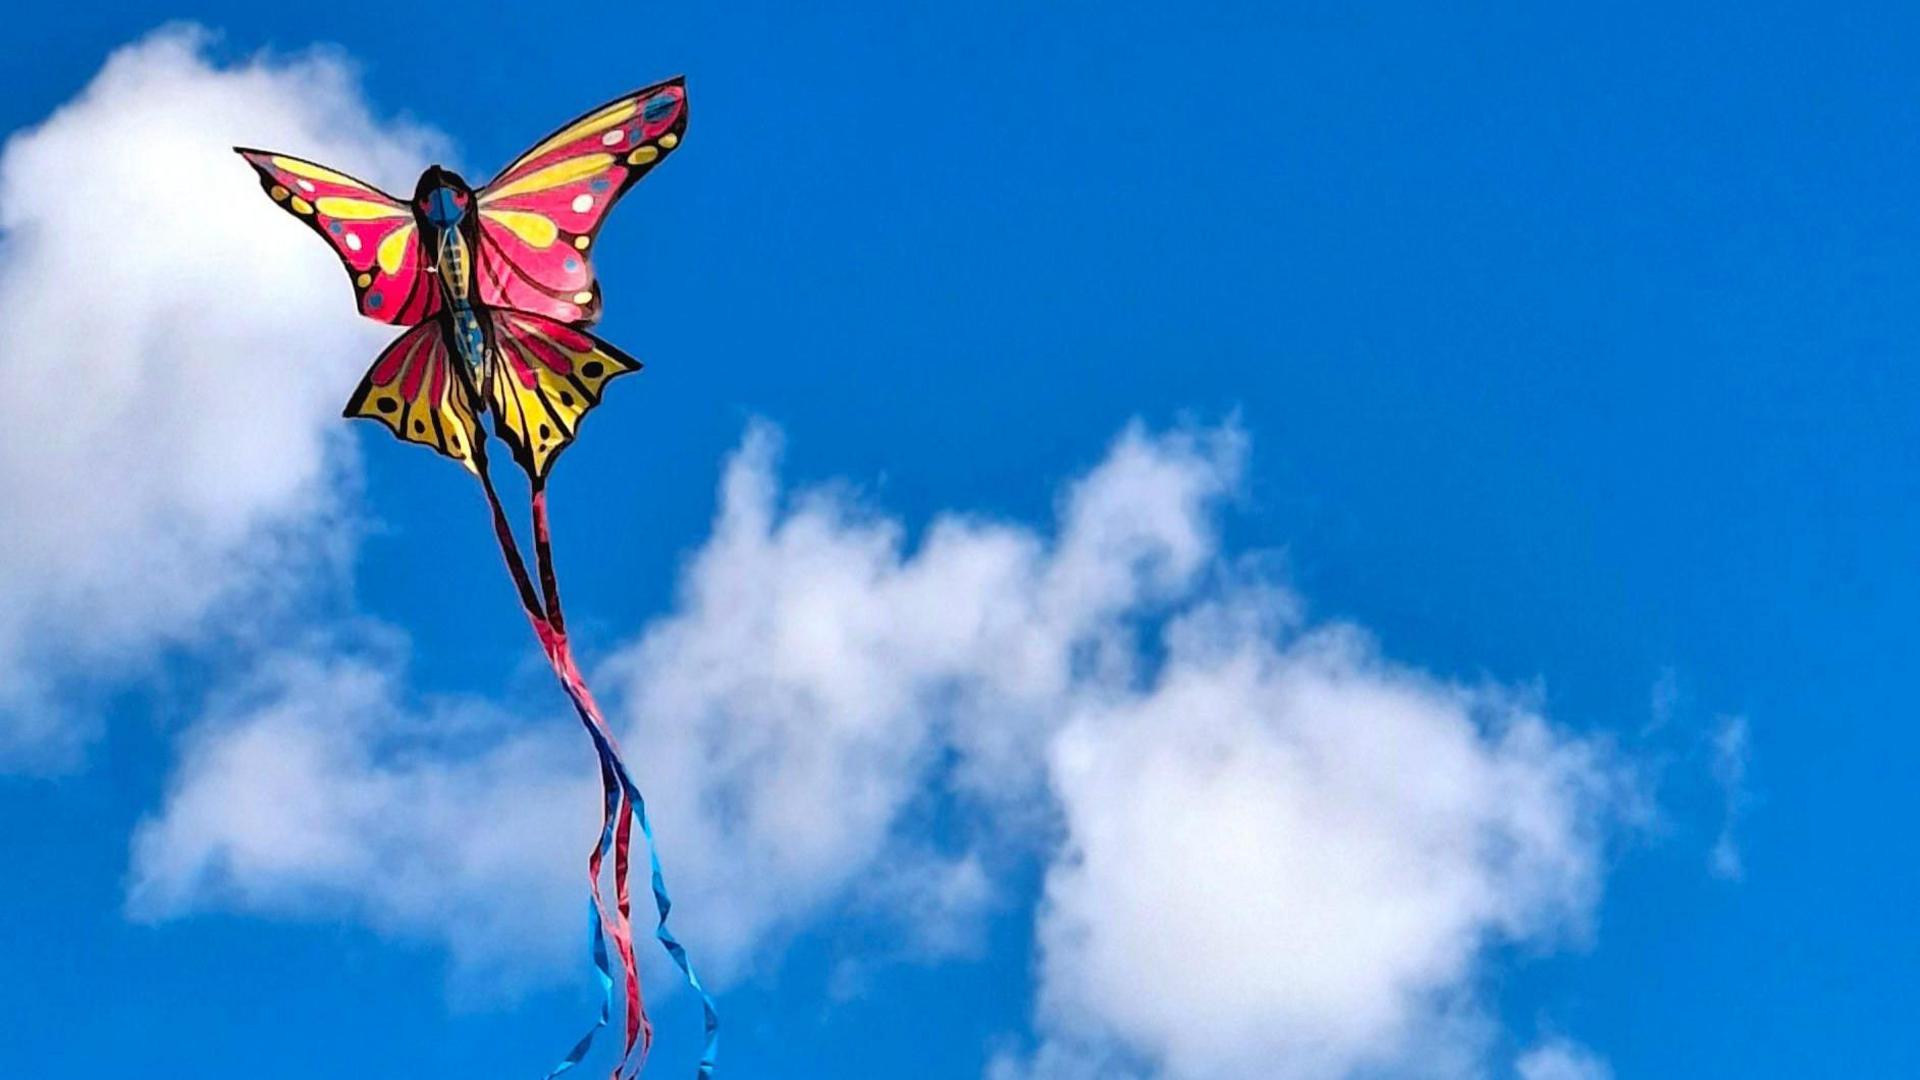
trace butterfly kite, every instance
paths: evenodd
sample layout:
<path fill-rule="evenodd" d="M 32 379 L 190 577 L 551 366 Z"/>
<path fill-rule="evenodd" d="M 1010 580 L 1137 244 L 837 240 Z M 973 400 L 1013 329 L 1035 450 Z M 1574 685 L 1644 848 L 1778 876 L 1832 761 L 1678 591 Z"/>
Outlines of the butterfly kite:
<path fill-rule="evenodd" d="M 581 1061 L 613 1010 L 616 961 L 624 988 L 624 1046 L 613 1079 L 639 1074 L 652 1040 L 633 952 L 628 874 L 631 825 L 637 819 L 650 852 L 651 883 L 658 915 L 656 934 L 702 1002 L 706 1040 L 697 1076 L 713 1075 L 718 1014 L 667 924 L 670 905 L 643 800 L 571 654 L 551 552 L 545 488 L 553 466 L 611 380 L 641 368 L 637 360 L 587 331 L 602 312 L 602 296 L 591 265 L 592 247 L 612 206 L 682 142 L 688 114 L 684 80 L 677 78 L 620 97 L 562 126 L 478 189 L 437 164 L 421 174 L 411 201 L 402 201 L 340 171 L 285 154 L 237 147 L 273 200 L 323 238 L 344 264 L 362 315 L 407 329 L 379 355 L 345 406 L 345 416 L 375 419 L 403 440 L 426 445 L 475 474 L 490 507 L 494 531 L 526 615 L 597 751 L 604 794 L 602 833 L 589 855 L 592 955 L 606 995 L 599 1020 L 549 1075 L 557 1075 Z M 486 415 L 496 436 L 529 478 L 537 591 L 488 471 Z M 601 870 L 612 852 L 615 905 L 604 904 Z"/>

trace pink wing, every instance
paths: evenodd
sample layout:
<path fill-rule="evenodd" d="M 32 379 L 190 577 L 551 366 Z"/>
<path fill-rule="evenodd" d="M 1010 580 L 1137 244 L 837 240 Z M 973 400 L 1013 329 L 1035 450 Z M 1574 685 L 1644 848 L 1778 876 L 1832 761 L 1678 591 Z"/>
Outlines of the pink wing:
<path fill-rule="evenodd" d="M 579 328 L 597 321 L 603 304 L 588 252 L 612 205 L 681 143 L 688 119 L 684 79 L 677 77 L 614 100 L 571 122 L 524 154 L 479 192 L 480 242 L 477 260 L 479 298 L 488 305 L 535 313 Z"/>
<path fill-rule="evenodd" d="M 406 204 L 359 180 L 306 160 L 245 148 L 235 148 L 260 175 L 262 186 L 277 203 L 305 222 L 328 242 L 348 270 L 361 312 L 368 317 L 393 325 L 416 325 L 439 310 L 442 298 L 423 254 L 413 213 Z"/>

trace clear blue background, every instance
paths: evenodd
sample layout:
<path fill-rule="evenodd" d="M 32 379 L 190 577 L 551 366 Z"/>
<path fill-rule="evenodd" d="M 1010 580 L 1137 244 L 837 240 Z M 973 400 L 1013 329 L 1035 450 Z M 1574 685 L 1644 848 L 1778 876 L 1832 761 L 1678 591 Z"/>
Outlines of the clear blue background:
<path fill-rule="evenodd" d="M 949 505 L 1044 521 L 1054 483 L 1091 463 L 1124 419 L 1239 414 L 1254 438 L 1251 496 L 1228 523 L 1236 547 L 1282 547 L 1316 612 L 1364 621 L 1391 655 L 1465 678 L 1543 679 L 1551 714 L 1665 762 L 1663 826 L 1619 849 L 1592 950 L 1501 968 L 1488 991 L 1523 1038 L 1541 1015 L 1600 1050 L 1623 1077 L 1920 1074 L 1912 762 L 1916 521 L 1920 28 L 1909 5 L 1754 4 L 1712 20 L 1645 3 L 1569 16 L 1517 5 L 1441 14 L 1405 7 L 970 3 L 908 13 L 898 5 L 622 5 L 462 5 L 430 30 L 404 7 L 208 5 L 192 17 L 226 31 L 225 55 L 335 41 L 362 65 L 369 98 L 450 132 L 479 176 L 582 107 L 677 70 L 689 74 L 694 119 L 687 147 L 630 199 L 602 243 L 608 335 L 648 360 L 556 482 L 557 530 L 597 542 L 567 567 L 577 623 L 628 632 L 664 605 L 678 556 L 705 535 L 716 463 L 755 413 L 786 426 L 796 478 L 854 477 L 915 522 Z M 87 773 L 58 781 L 0 780 L 0 1074 L 33 1077 L 534 1075 L 578 1027 L 585 990 L 545 993 L 511 1010 L 448 1004 L 442 956 L 351 928 L 212 917 L 148 928 L 119 917 L 129 827 L 154 803 L 191 689 L 125 694 Z M 732 1077 L 977 1076 L 992 1039 L 1020 1032 L 1030 1005 L 1026 912 L 1012 912 L 980 962 L 884 969 L 871 996 L 828 1008 L 821 989 L 834 959 L 861 951 L 856 929 L 829 926 L 801 941 L 778 972 L 726 996 Z M 428 690 L 500 691 L 527 651 L 470 492 L 431 457 L 368 434 L 373 511 L 395 527 L 363 547 L 359 603 L 416 634 L 416 680 Z M 135 3 L 16 9 L 0 49 L 0 130 L 35 122 L 86 84 L 106 52 L 179 12 Z M 1704 872 L 1718 813 L 1698 742 L 1720 712 L 1751 718 L 1756 803 L 1741 829 L 1748 879 L 1728 884 Z M 682 996 L 664 1009 L 658 1072 L 676 1076 L 694 1021 Z M 434 606 L 403 599 L 447 562 L 475 588 Z M 1672 725 L 1646 736 L 1651 685 L 1670 668 L 1682 693 Z M 436 548 L 423 540 L 443 515 L 477 519 Z M 579 497 L 613 482 L 630 497 Z"/>

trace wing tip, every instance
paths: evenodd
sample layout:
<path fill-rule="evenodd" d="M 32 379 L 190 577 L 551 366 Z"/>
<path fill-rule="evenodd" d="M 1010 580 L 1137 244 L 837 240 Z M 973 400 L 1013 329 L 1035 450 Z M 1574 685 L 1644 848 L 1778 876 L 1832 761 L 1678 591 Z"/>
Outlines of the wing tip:
<path fill-rule="evenodd" d="M 611 99 L 616 103 L 624 98 L 637 98 L 643 95 L 660 91 L 672 87 L 685 90 L 687 76 L 683 73 L 677 73 L 665 79 L 638 88 L 620 98 Z"/>

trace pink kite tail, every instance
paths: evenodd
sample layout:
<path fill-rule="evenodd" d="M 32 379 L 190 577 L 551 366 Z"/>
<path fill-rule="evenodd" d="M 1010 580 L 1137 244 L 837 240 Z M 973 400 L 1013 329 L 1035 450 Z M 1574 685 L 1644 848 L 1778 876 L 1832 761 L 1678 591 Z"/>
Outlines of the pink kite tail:
<path fill-rule="evenodd" d="M 599 936 L 611 939 L 622 970 L 625 1005 L 625 1041 L 616 1078 L 633 1051 L 639 1033 L 644 1032 L 650 1046 L 652 1026 L 645 1016 L 633 944 L 627 882 L 632 812 L 622 779 L 623 768 L 604 753 L 600 754 L 603 785 L 603 825 L 600 841 L 589 854 L 590 901 Z M 525 613 L 548 660 L 599 747 L 606 729 L 573 661 L 560 612 L 557 584 L 553 574 L 543 486 L 537 484 L 534 491 L 536 547 L 546 605 L 538 597 L 480 448 L 476 446 L 476 465 L 491 514 L 495 534 Z M 616 909 L 608 912 L 600 884 L 607 848 L 613 848 L 616 880 Z M 549 1077 L 555 1076 L 577 1064 L 591 1046 L 591 1029 Z M 595 967 L 604 968 L 604 958 L 596 943 Z M 612 986 L 608 972 L 602 970 L 602 979 L 607 979 L 610 1007 Z M 604 1009 L 597 1028 L 605 1023 L 610 1009 Z"/>
<path fill-rule="evenodd" d="M 589 857 L 595 962 L 608 996 L 600 1020 L 549 1075 L 549 1080 L 580 1061 L 590 1046 L 594 1031 L 606 1023 L 614 995 L 602 938 L 612 937 L 624 978 L 626 1012 L 623 1052 L 612 1073 L 613 1080 L 639 1073 L 651 1048 L 653 1028 L 647 1016 L 633 947 L 629 876 L 632 826 L 636 819 L 648 847 L 651 889 L 658 918 L 654 934 L 686 979 L 702 1006 L 705 1040 L 696 1071 L 697 1080 L 710 1080 L 716 1067 L 719 1020 L 715 1004 L 697 976 L 686 951 L 667 925 L 672 906 L 645 802 L 622 757 L 619 747 L 575 662 L 566 630 L 552 557 L 544 478 L 531 478 L 533 531 L 541 595 L 537 595 L 478 445 L 474 456 L 501 549 L 526 614 L 559 681 L 568 695 L 600 758 L 605 804 L 601 841 Z M 614 849 L 616 910 L 609 918 L 598 881 L 607 847 Z M 627 1068 L 638 1048 L 639 1056 L 630 1074 Z"/>
<path fill-rule="evenodd" d="M 597 732 L 596 746 L 603 744 L 613 751 L 613 760 L 602 760 L 603 769 L 621 773 L 617 744 L 575 662 L 566 630 L 552 553 L 545 482 L 543 478 L 532 481 L 531 512 L 536 559 L 550 635 L 542 641 L 553 669 L 590 733 Z M 624 967 L 626 1004 L 623 1054 L 613 1073 L 617 1080 L 638 1045 L 642 1066 L 651 1046 L 653 1030 L 646 1013 L 632 941 L 631 907 L 629 877 L 632 807 L 623 806 L 614 841 L 616 905 L 614 941 Z"/>

